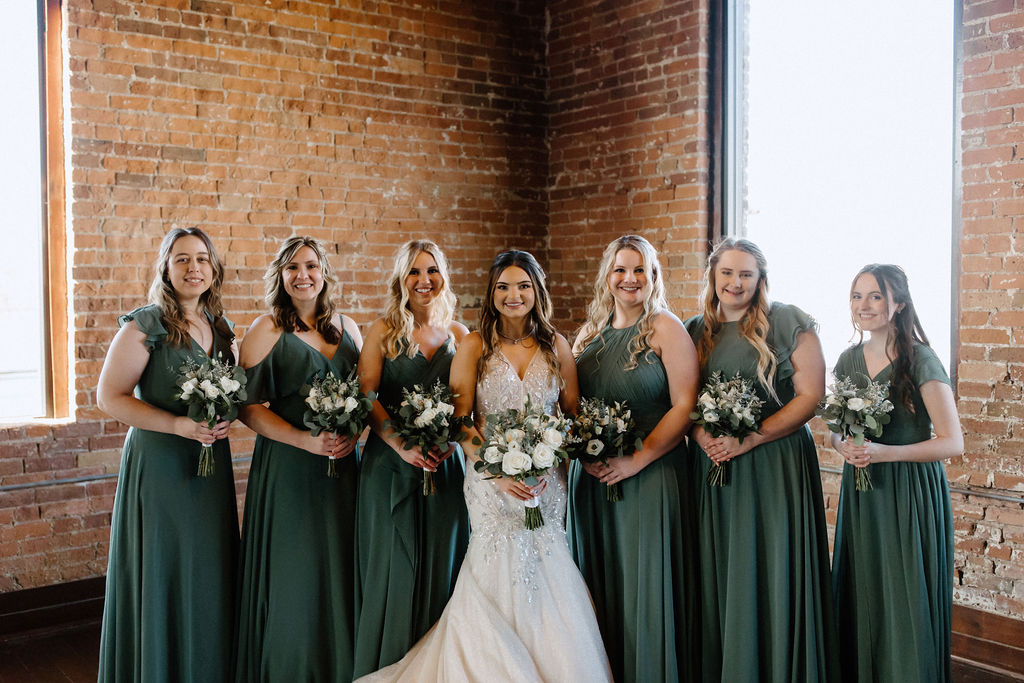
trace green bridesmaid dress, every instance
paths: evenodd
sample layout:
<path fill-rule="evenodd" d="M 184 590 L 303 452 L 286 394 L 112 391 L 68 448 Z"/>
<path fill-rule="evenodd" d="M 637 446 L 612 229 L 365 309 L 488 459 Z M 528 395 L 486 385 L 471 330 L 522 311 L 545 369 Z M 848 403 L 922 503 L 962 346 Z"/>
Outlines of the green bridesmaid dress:
<path fill-rule="evenodd" d="M 848 464 L 844 468 L 836 529 L 833 580 L 841 646 L 840 657 L 846 681 L 950 682 L 950 655 L 954 542 L 950 493 L 941 461 L 929 462 L 891 462 L 868 465 L 873 489 L 859 493 L 854 486 L 854 468 Z M 917 345 L 911 369 L 913 413 L 895 399 L 891 419 L 875 442 L 892 445 L 911 444 L 931 439 L 931 421 L 920 394 L 920 386 L 931 379 L 950 384 L 945 369 L 930 347 Z M 861 345 L 844 351 L 835 368 L 836 377 L 849 377 L 863 387 L 869 378 Z M 887 366 L 872 379 L 881 382 L 892 381 L 892 366 Z"/>
<path fill-rule="evenodd" d="M 215 472 L 209 477 L 197 477 L 201 443 L 183 437 L 131 427 L 126 435 L 111 521 L 111 534 L 101 641 L 98 681 L 107 682 L 225 681 L 230 675 L 235 572 L 238 544 L 237 510 L 228 439 L 216 440 L 214 447 Z M 118 318 L 120 326 L 132 321 L 144 334 L 150 356 L 134 395 L 149 404 L 177 415 L 187 415 L 187 406 L 174 398 L 180 366 L 189 358 L 201 365 L 208 357 L 193 340 L 187 348 L 168 344 L 159 306 L 150 305 Z M 231 360 L 231 341 L 214 330 L 214 353 Z"/>
<path fill-rule="evenodd" d="M 355 644 L 355 677 L 362 676 L 399 660 L 439 618 L 454 587 L 467 546 L 469 533 L 468 515 L 462 489 L 466 467 L 459 449 L 434 472 L 435 494 L 426 497 L 422 493 L 423 471 L 407 463 L 372 431 L 362 455 L 357 510 L 358 546 L 357 589 L 357 626 Z M 438 380 L 447 385 L 455 347 L 451 338 L 428 359 L 420 352 L 411 358 L 403 352 L 393 359 L 384 359 L 378 395 L 380 402 L 392 413 L 402 402 L 402 389 L 418 384 L 427 389 Z"/>
<path fill-rule="evenodd" d="M 696 475 L 701 568 L 703 677 L 704 681 L 839 681 L 838 654 L 830 579 L 828 542 L 817 453 L 808 428 L 804 425 L 790 435 L 758 446 L 728 463 L 728 484 L 719 488 L 704 484 L 711 462 L 693 438 L 689 441 Z M 751 380 L 764 404 L 760 419 L 765 420 L 781 407 L 756 381 L 757 351 L 740 333 L 737 322 L 725 322 L 715 337 L 713 350 L 702 369 L 702 380 L 719 370 L 727 380 L 737 373 Z M 797 307 L 776 303 L 770 307 L 768 341 L 778 363 L 773 385 L 782 405 L 794 398 L 793 366 L 790 358 L 801 332 L 815 329 L 815 322 Z M 685 323 L 696 345 L 704 331 L 704 319 L 700 314 Z"/>
<path fill-rule="evenodd" d="M 593 598 L 598 621 L 615 681 L 622 683 L 652 683 L 660 681 L 693 681 L 699 676 L 700 666 L 695 525 L 691 468 L 687 467 L 686 449 L 681 443 L 632 477 L 621 482 L 622 501 L 606 501 L 606 485 L 585 472 L 578 460 L 571 463 L 569 478 L 568 535 L 570 547 Z M 637 332 L 636 326 L 617 330 L 609 325 L 582 351 L 577 360 L 581 397 L 602 399 L 607 402 L 626 401 L 642 434 L 649 433 L 672 406 L 667 377 L 660 359 L 652 352 L 639 354 L 636 368 L 624 370 L 630 356 L 629 342 Z"/>
<path fill-rule="evenodd" d="M 352 679 L 354 624 L 354 534 L 356 483 L 356 454 L 337 460 L 338 479 L 327 476 L 328 459 L 258 435 L 255 444 L 246 493 L 239 572 L 239 611 L 235 678 L 239 683 L 300 681 L 323 682 L 348 681 Z M 345 331 L 333 357 L 329 359 L 290 332 L 284 332 L 264 360 L 248 370 L 250 402 L 269 402 L 270 410 L 297 428 L 306 429 L 301 419 L 306 408 L 299 389 L 317 376 L 330 372 L 345 379 L 357 363 L 358 351 L 352 338 Z"/>

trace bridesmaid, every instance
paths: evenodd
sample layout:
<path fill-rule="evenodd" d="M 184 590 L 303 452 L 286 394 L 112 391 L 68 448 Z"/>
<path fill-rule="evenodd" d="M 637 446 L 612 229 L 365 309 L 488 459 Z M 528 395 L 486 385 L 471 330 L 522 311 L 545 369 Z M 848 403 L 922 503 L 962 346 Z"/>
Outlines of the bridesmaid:
<path fill-rule="evenodd" d="M 702 300 L 704 312 L 685 323 L 696 345 L 704 380 L 717 370 L 727 379 L 737 373 L 751 380 L 764 403 L 760 431 L 739 442 L 733 437 L 712 438 L 701 426 L 691 430 L 691 444 L 699 483 L 697 496 L 702 590 L 703 674 L 704 681 L 798 680 L 803 681 L 839 681 L 834 617 L 830 587 L 828 544 L 816 450 L 807 425 L 824 393 L 824 363 L 813 319 L 795 306 L 769 302 L 766 261 L 758 246 L 744 239 L 728 238 L 718 245 L 709 258 Z M 729 463 L 728 483 L 720 488 L 704 485 L 707 472 L 714 462 Z"/>
<path fill-rule="evenodd" d="M 572 463 L 570 470 L 569 526 L 570 548 L 591 592 L 614 679 L 623 683 L 694 680 L 700 671 L 696 562 L 694 558 L 695 515 L 692 506 L 693 493 L 682 438 L 690 423 L 689 414 L 695 403 L 699 371 L 694 347 L 680 319 L 667 310 L 662 273 L 656 251 L 645 238 L 629 234 L 610 243 L 604 252 L 587 317 L 574 345 L 581 397 L 626 402 L 644 438 L 642 449 L 629 456 L 610 458 L 607 465 Z M 606 485 L 619 482 L 623 500 L 607 502 Z"/>
<path fill-rule="evenodd" d="M 453 319 L 456 299 L 450 288 L 447 261 L 436 243 L 419 239 L 400 246 L 388 284 L 389 300 L 385 316 L 372 323 L 358 363 L 363 392 L 375 391 L 379 395 L 371 419 L 371 433 L 362 455 L 357 510 L 358 545 L 357 626 L 355 645 L 355 676 L 364 675 L 399 660 L 439 618 L 454 586 L 468 541 L 468 516 L 462 490 L 466 465 L 453 442 L 444 453 L 402 449 L 401 440 L 383 424 L 402 401 L 402 390 L 419 383 L 426 390 L 438 380 L 447 386 L 454 350 L 469 330 Z M 437 492 L 427 497 L 422 494 L 423 468 L 432 470 Z"/>
<path fill-rule="evenodd" d="M 354 624 L 354 533 L 356 478 L 355 441 L 325 432 L 314 438 L 301 420 L 306 407 L 300 389 L 315 377 L 330 372 L 344 379 L 355 369 L 362 338 L 353 320 L 336 312 L 331 298 L 335 280 L 322 245 L 312 238 L 296 236 L 286 240 L 265 274 L 266 300 L 272 311 L 254 320 L 241 347 L 241 363 L 248 371 L 250 400 L 270 403 L 246 406 L 241 419 L 258 433 L 249 474 L 244 511 L 240 569 L 236 677 L 238 682 L 303 680 L 342 681 L 352 679 Z M 327 457 L 337 458 L 338 479 L 327 476 Z"/>
<path fill-rule="evenodd" d="M 96 392 L 99 409 L 130 426 L 125 441 L 113 509 L 98 681 L 224 681 L 231 673 L 231 636 L 234 608 L 234 576 L 238 542 L 237 511 L 226 421 L 211 429 L 188 418 L 186 406 L 176 399 L 178 369 L 189 359 L 200 365 L 211 356 L 234 362 L 232 323 L 224 317 L 220 298 L 224 270 L 208 236 L 198 228 L 177 228 L 164 237 L 149 294 L 150 304 L 118 318 L 120 328 L 107 352 Z M 202 444 L 214 445 L 214 474 L 199 478 L 196 473 Z"/>
<path fill-rule="evenodd" d="M 866 682 L 884 680 L 912 682 L 951 681 L 950 653 L 954 541 L 950 495 L 941 460 L 963 454 L 963 437 L 948 376 L 928 342 L 914 308 L 905 274 L 899 266 L 874 264 L 860 270 L 850 290 L 851 319 L 862 340 L 841 355 L 834 370 L 836 377 L 849 377 L 863 387 L 868 378 L 890 383 L 891 419 L 880 437 L 859 447 L 833 434 L 831 444 L 845 460 L 836 531 L 833 576 L 841 646 L 840 659 L 846 680 Z M 873 489 L 858 493 L 854 487 L 854 468 L 870 466 Z"/>

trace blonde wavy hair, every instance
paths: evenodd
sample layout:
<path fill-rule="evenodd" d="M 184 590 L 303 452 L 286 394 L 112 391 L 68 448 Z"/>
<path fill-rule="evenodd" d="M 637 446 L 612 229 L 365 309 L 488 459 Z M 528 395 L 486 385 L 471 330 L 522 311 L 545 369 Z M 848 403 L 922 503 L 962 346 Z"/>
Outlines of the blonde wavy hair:
<path fill-rule="evenodd" d="M 198 227 L 173 228 L 162 240 L 157 260 L 154 266 L 154 277 L 149 287 L 148 296 L 149 303 L 157 305 L 161 310 L 163 322 L 167 330 L 167 342 L 176 346 L 187 346 L 190 342 L 189 324 L 170 280 L 168 272 L 174 244 L 181 238 L 187 236 L 194 236 L 202 240 L 208 253 L 213 273 L 211 285 L 199 298 L 200 309 L 210 314 L 213 319 L 213 325 L 219 334 L 230 342 L 234 338 L 234 334 L 224 318 L 221 291 L 224 275 L 224 268 L 208 235 Z"/>
<path fill-rule="evenodd" d="M 509 250 L 498 254 L 491 266 L 484 300 L 480 314 L 480 334 L 482 342 L 482 352 L 477 365 L 477 381 L 482 377 L 488 360 L 499 346 L 501 337 L 498 330 L 500 316 L 494 304 L 494 292 L 501 274 L 509 267 L 518 267 L 526 272 L 533 286 L 535 299 L 534 305 L 529 314 L 534 330 L 533 334 L 537 342 L 543 358 L 557 380 L 560 389 L 564 383 L 560 373 L 560 364 L 555 349 L 555 344 L 557 332 L 551 322 L 552 307 L 544 273 L 536 259 L 528 252 L 517 250 Z"/>
<path fill-rule="evenodd" d="M 618 253 L 625 249 L 631 249 L 640 255 L 648 281 L 643 304 L 643 310 L 637 324 L 637 332 L 629 341 L 630 358 L 624 368 L 628 371 L 637 367 L 640 354 L 652 352 L 651 340 L 654 333 L 654 320 L 657 314 L 668 309 L 667 305 L 661 268 L 656 250 L 645 238 L 635 235 L 624 235 L 610 243 L 603 253 L 594 287 L 594 295 L 588 307 L 586 320 L 577 334 L 576 348 L 580 353 L 591 342 L 596 339 L 607 324 L 614 310 L 614 297 L 608 283 Z"/>
<path fill-rule="evenodd" d="M 316 239 L 305 236 L 293 236 L 284 242 L 264 275 L 265 293 L 265 301 L 271 309 L 271 313 L 275 326 L 286 331 L 306 331 L 310 329 L 301 319 L 283 285 L 282 274 L 284 269 L 302 247 L 309 247 L 317 254 L 324 285 L 316 300 L 315 315 L 315 328 L 329 344 L 337 344 L 341 339 L 341 334 L 332 322 L 335 315 L 335 308 L 332 297 L 336 279 L 331 268 L 323 245 Z"/>
<path fill-rule="evenodd" d="M 418 255 L 424 252 L 433 258 L 442 279 L 441 290 L 431 303 L 429 325 L 449 329 L 453 319 L 457 300 L 449 285 L 449 266 L 441 249 L 433 241 L 422 239 L 406 242 L 396 252 L 394 266 L 388 280 L 388 301 L 383 319 L 385 328 L 382 345 L 385 356 L 391 360 L 404 353 L 411 358 L 419 351 L 419 345 L 413 341 L 412 334 L 415 326 L 412 312 L 409 305 L 409 292 L 404 283 Z"/>
<path fill-rule="evenodd" d="M 753 257 L 758 269 L 758 279 L 753 297 L 739 322 L 740 333 L 755 349 L 758 355 L 757 370 L 757 379 L 773 399 L 779 400 L 773 385 L 778 362 L 767 340 L 769 325 L 768 314 L 770 309 L 767 264 L 764 254 L 757 245 L 746 239 L 729 237 L 719 243 L 709 257 L 705 275 L 705 282 L 701 297 L 703 307 L 704 325 L 703 333 L 696 346 L 699 363 L 704 366 L 714 347 L 713 337 L 721 328 L 722 323 L 718 311 L 720 302 L 716 291 L 715 274 L 716 268 L 723 254 L 729 251 L 741 251 Z"/>

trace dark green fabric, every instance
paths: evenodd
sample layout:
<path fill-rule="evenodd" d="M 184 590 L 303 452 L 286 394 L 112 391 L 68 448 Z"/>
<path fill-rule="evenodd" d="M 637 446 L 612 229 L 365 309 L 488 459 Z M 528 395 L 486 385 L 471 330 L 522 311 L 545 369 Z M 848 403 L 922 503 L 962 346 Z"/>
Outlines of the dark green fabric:
<path fill-rule="evenodd" d="M 942 462 L 894 462 L 869 465 L 873 489 L 858 493 L 854 487 L 854 468 L 848 464 L 844 468 L 836 530 L 833 578 L 845 681 L 875 681 L 928 682 L 951 681 L 950 652 L 954 542 L 951 500 Z M 925 441 L 931 437 L 931 422 L 918 387 L 932 379 L 950 384 L 946 372 L 930 347 L 917 345 L 911 375 L 915 388 L 912 397 L 914 414 L 897 401 L 877 443 L 900 445 Z M 834 369 L 836 377 L 850 377 L 861 387 L 868 381 L 862 346 L 845 350 Z M 892 381 L 892 367 L 887 365 L 874 379 L 881 382 Z"/>
<path fill-rule="evenodd" d="M 605 485 L 585 472 L 578 461 L 571 464 L 569 479 L 568 537 L 570 548 L 590 590 L 614 678 L 621 683 L 696 680 L 700 667 L 695 528 L 691 469 L 686 466 L 685 447 L 680 445 L 621 483 L 622 501 L 608 502 Z M 624 371 L 629 358 L 628 342 L 636 333 L 636 326 L 620 330 L 608 326 L 580 355 L 577 362 L 581 397 L 627 402 L 643 435 L 653 429 L 671 406 L 667 377 L 660 359 L 652 353 L 640 355 L 636 369 Z"/>
<path fill-rule="evenodd" d="M 352 653 L 354 633 L 354 535 L 356 480 L 356 455 L 337 460 L 340 479 L 327 477 L 328 459 L 258 435 L 250 469 L 244 510 L 240 569 L 236 680 L 240 682 L 347 681 L 352 678 Z M 330 371 L 344 379 L 357 363 L 358 351 L 347 331 L 330 361 L 290 332 L 284 332 L 266 358 L 248 371 L 251 401 L 268 401 L 272 411 L 302 430 L 303 399 L 298 390 L 315 376 Z"/>
<path fill-rule="evenodd" d="M 714 488 L 703 483 L 712 462 L 692 438 L 690 448 L 696 473 L 702 590 L 703 672 L 704 681 L 792 681 L 839 681 L 837 642 L 830 584 L 828 545 L 822 491 L 815 446 L 806 426 L 787 436 L 757 447 L 728 463 L 728 485 Z M 714 339 L 714 349 L 702 369 L 702 383 L 717 369 L 728 379 L 737 372 L 753 381 L 765 403 L 761 418 L 767 418 L 780 407 L 756 381 L 756 350 L 739 333 L 737 324 L 725 322 Z M 776 303 L 770 310 L 768 342 L 779 362 L 774 387 L 783 405 L 794 396 L 791 357 L 800 332 L 814 328 L 814 320 L 795 307 Z M 704 332 L 703 316 L 697 316 L 685 322 L 695 344 Z"/>
<path fill-rule="evenodd" d="M 234 615 L 234 585 L 238 532 L 234 485 L 228 440 L 218 440 L 214 447 L 215 473 L 206 478 L 196 476 L 201 443 L 172 435 L 130 427 L 124 445 L 111 522 L 111 532 L 98 678 L 102 682 L 224 681 L 231 671 L 231 633 Z M 166 333 L 158 306 L 146 306 L 118 319 L 121 326 L 132 320 L 145 335 L 150 357 L 135 392 L 139 399 L 177 415 L 186 415 L 187 406 L 174 399 L 179 368 L 189 357 L 201 364 L 207 357 L 195 342 L 184 348 L 165 344 Z M 214 331 L 215 350 L 230 360 L 230 342 Z"/>
<path fill-rule="evenodd" d="M 361 676 L 398 661 L 439 618 L 455 585 L 468 542 L 469 528 L 468 515 L 462 489 L 465 471 L 462 453 L 458 450 L 433 473 L 436 491 L 432 496 L 422 496 L 423 471 L 408 464 L 372 431 L 362 456 L 357 510 L 358 534 L 357 625 L 355 648 L 355 677 Z M 411 358 L 404 354 L 384 361 L 379 390 L 380 402 L 393 413 L 402 400 L 401 389 L 420 384 L 429 389 L 438 378 L 447 385 L 455 345 L 449 339 L 429 360 L 420 352 Z"/>

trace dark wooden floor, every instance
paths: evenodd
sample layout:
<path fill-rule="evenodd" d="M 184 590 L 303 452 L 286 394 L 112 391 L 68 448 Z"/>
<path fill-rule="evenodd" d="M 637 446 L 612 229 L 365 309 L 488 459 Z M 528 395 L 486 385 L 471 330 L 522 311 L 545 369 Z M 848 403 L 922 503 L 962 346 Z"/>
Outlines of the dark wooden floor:
<path fill-rule="evenodd" d="M 0 637 L 0 683 L 94 683 L 97 675 L 98 645 L 100 627 L 98 622 L 88 622 L 57 632 L 42 632 Z M 953 660 L 953 678 L 956 683 L 1021 683 L 1023 679 L 973 667 L 965 663 Z"/>

